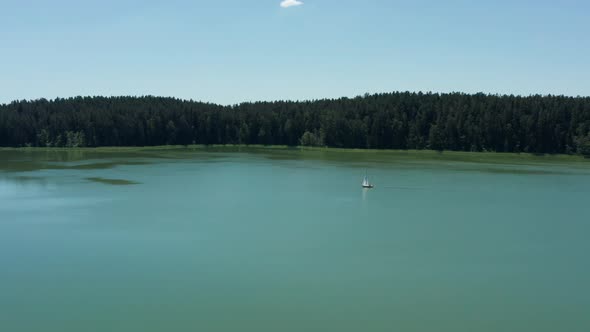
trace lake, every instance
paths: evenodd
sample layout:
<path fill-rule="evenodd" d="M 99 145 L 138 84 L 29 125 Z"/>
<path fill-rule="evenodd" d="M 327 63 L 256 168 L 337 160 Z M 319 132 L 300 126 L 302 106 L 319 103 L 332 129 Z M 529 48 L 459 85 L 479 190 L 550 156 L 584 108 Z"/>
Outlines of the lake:
<path fill-rule="evenodd" d="M 56 150 L 0 150 L 0 331 L 30 331 L 59 332 L 102 331 L 470 331 L 590 331 L 590 163 L 577 158 L 517 156 L 458 153 L 350 151 L 244 148 L 172 148 L 168 149 Z M 365 171 L 377 188 L 364 191 L 360 186 Z"/>

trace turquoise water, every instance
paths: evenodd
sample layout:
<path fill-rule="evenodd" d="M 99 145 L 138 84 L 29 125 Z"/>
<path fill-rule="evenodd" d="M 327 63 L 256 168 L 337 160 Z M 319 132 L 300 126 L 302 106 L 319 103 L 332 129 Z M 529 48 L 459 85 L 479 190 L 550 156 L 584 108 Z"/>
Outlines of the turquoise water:
<path fill-rule="evenodd" d="M 244 150 L 230 153 L 222 149 L 127 152 L 46 152 L 0 151 L 0 330 L 5 331 L 366 331 L 590 331 L 590 240 L 590 163 L 547 162 L 542 158 L 509 161 L 443 158 L 409 154 L 280 150 Z M 363 191 L 359 185 L 366 170 L 377 188 Z"/>

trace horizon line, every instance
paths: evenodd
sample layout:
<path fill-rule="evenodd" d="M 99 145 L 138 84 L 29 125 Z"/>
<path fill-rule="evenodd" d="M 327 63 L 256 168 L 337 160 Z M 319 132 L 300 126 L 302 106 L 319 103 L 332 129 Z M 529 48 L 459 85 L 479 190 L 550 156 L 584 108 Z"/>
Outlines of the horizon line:
<path fill-rule="evenodd" d="M 7 106 L 14 103 L 33 102 L 44 100 L 51 102 L 61 99 L 66 100 L 80 98 L 120 98 L 124 97 L 131 98 L 144 98 L 148 97 L 169 99 L 173 99 L 185 102 L 194 102 L 206 104 L 210 104 L 229 107 L 245 104 L 264 103 L 289 102 L 312 102 L 330 100 L 350 99 L 370 97 L 379 95 L 396 94 L 451 95 L 467 95 L 472 96 L 481 95 L 499 97 L 515 97 L 519 98 L 542 97 L 559 97 L 579 99 L 583 99 L 590 98 L 590 95 L 579 95 L 555 94 L 549 93 L 545 94 L 541 93 L 522 94 L 494 93 L 490 93 L 481 91 L 477 92 L 466 92 L 458 91 L 442 92 L 426 91 L 395 90 L 386 92 L 368 92 L 352 96 L 342 95 L 338 97 L 309 98 L 305 99 L 282 99 L 243 101 L 235 103 L 220 103 L 189 98 L 185 98 L 168 95 L 156 95 L 152 94 L 132 95 L 127 95 L 123 94 L 119 95 L 79 95 L 64 97 L 59 96 L 52 98 L 40 97 L 29 99 L 14 99 L 8 102 L 0 103 L 0 106 Z"/>

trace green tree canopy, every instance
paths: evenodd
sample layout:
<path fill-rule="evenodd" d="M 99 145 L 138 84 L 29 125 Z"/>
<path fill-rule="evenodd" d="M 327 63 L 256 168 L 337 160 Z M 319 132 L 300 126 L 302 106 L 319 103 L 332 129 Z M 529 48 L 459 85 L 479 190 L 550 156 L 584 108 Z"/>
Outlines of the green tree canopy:
<path fill-rule="evenodd" d="M 347 98 L 295 102 L 286 101 L 245 103 L 229 106 L 153 96 L 137 97 L 84 97 L 14 101 L 0 106 L 0 146 L 16 147 L 21 146 L 150 146 L 172 144 L 263 144 L 325 146 L 346 148 L 411 149 L 548 153 L 587 153 L 587 137 L 590 131 L 590 97 L 544 96 L 518 96 L 451 93 L 447 94 L 396 92 Z"/>

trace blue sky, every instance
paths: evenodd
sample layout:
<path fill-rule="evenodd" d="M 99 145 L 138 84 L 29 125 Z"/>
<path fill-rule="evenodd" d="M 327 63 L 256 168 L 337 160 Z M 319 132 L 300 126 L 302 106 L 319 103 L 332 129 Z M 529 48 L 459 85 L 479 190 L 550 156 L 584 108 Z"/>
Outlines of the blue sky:
<path fill-rule="evenodd" d="M 310 99 L 402 90 L 445 92 L 453 91 L 494 93 L 590 95 L 590 4 L 585 1 L 491 1 L 303 0 L 304 4 L 287 8 L 280 7 L 281 0 L 171 0 L 167 1 L 129 0 L 76 1 L 72 0 L 0 0 L 0 102 L 22 99 L 66 97 L 80 95 L 162 95 L 227 104 L 257 100 Z"/>

